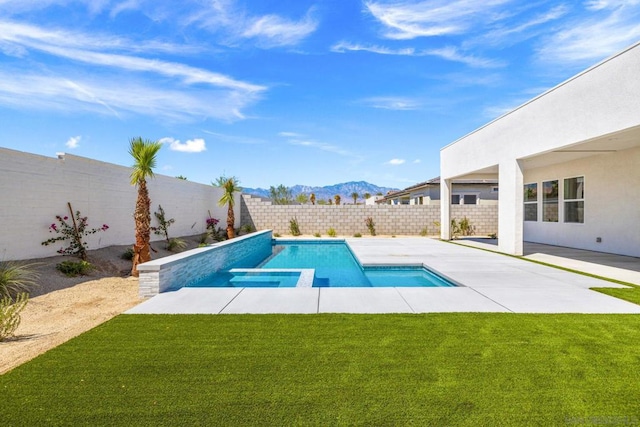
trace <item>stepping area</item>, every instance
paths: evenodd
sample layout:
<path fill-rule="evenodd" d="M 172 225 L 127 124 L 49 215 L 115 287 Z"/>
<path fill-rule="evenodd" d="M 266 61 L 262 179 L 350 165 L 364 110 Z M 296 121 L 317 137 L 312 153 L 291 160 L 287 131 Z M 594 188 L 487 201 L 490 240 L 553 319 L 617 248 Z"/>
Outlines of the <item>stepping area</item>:
<path fill-rule="evenodd" d="M 362 265 L 392 265 L 423 264 L 460 285 L 459 287 L 427 288 L 404 287 L 373 288 L 186 288 L 157 295 L 126 312 L 132 314 L 161 314 L 198 313 L 221 314 L 260 313 L 417 313 L 440 312 L 503 312 L 526 313 L 640 313 L 640 306 L 590 290 L 594 287 L 626 287 L 618 284 L 573 273 L 521 259 L 466 246 L 425 238 L 355 238 L 346 240 Z M 562 258 L 556 256 L 555 264 L 562 266 Z"/>

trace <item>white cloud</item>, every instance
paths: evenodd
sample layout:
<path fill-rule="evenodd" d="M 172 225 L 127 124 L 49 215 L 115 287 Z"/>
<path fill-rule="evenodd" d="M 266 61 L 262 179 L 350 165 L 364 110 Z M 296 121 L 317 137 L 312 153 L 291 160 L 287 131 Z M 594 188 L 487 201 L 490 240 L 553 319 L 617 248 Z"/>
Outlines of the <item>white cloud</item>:
<path fill-rule="evenodd" d="M 354 44 L 342 41 L 332 46 L 331 49 L 332 52 L 343 53 L 350 51 L 362 51 L 380 54 L 389 55 L 400 55 L 411 56 L 415 55 L 415 49 L 411 48 L 399 49 L 391 49 L 384 47 L 373 45 L 366 45 Z"/>
<path fill-rule="evenodd" d="M 307 16 L 299 21 L 291 21 L 276 15 L 268 15 L 250 19 L 241 34 L 244 38 L 256 38 L 259 46 L 267 48 L 271 47 L 296 45 L 317 29 L 318 22 L 312 19 L 309 13 Z"/>
<path fill-rule="evenodd" d="M 206 145 L 204 139 L 200 138 L 196 138 L 191 140 L 188 140 L 183 143 L 179 140 L 170 137 L 166 137 L 159 140 L 159 142 L 169 145 L 170 150 L 175 151 L 189 153 L 197 153 L 201 152 L 206 151 Z"/>
<path fill-rule="evenodd" d="M 363 100 L 364 103 L 371 107 L 380 109 L 395 110 L 418 110 L 421 106 L 420 102 L 414 99 L 407 98 L 401 97 L 374 97 Z"/>
<path fill-rule="evenodd" d="M 463 63 L 472 67 L 483 68 L 490 68 L 501 67 L 506 64 L 502 61 L 492 60 L 470 55 L 462 54 L 459 49 L 453 46 L 448 46 L 442 48 L 429 50 L 424 52 L 426 54 L 439 57 L 446 60 Z"/>
<path fill-rule="evenodd" d="M 72 149 L 73 149 L 77 148 L 81 139 L 81 136 L 73 136 L 75 137 L 70 137 L 65 144 L 67 148 Z"/>
<path fill-rule="evenodd" d="M 279 132 L 278 135 L 283 137 L 300 138 L 304 136 L 298 133 L 292 132 Z"/>
<path fill-rule="evenodd" d="M 421 163 L 421 159 L 416 159 L 411 163 L 415 164 L 419 164 Z"/>
<path fill-rule="evenodd" d="M 395 166 L 401 165 L 405 163 L 405 161 L 404 159 L 400 159 L 394 158 L 385 163 L 386 164 L 390 165 Z"/>
<path fill-rule="evenodd" d="M 490 22 L 494 19 L 493 8 L 509 3 L 512 0 L 487 0 L 483 1 L 457 0 L 434 0 L 432 1 L 406 2 L 368 1 L 364 4 L 367 10 L 386 27 L 385 37 L 391 39 L 405 40 L 420 37 L 431 37 L 465 33 L 477 22 Z"/>

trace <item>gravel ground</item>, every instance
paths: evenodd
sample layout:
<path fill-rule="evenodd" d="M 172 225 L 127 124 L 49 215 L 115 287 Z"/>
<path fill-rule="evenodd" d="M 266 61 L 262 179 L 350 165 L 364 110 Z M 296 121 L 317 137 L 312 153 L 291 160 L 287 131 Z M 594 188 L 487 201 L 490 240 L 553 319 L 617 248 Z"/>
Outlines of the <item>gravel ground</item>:
<path fill-rule="evenodd" d="M 0 343 L 0 374 L 4 373 L 129 309 L 142 301 L 138 296 L 138 279 L 130 276 L 131 262 L 120 258 L 129 246 L 113 246 L 96 250 L 89 251 L 89 261 L 95 266 L 94 270 L 85 276 L 70 278 L 57 271 L 55 266 L 62 261 L 76 259 L 61 256 L 23 261 L 27 263 L 36 263 L 40 278 L 40 285 L 31 290 L 29 302 L 21 315 L 22 320 L 13 337 Z M 153 260 L 172 254 L 164 249 L 162 242 L 156 242 L 151 245 L 158 252 L 152 253 Z M 198 243 L 196 236 L 183 238 L 188 244 L 187 249 L 196 247 Z"/>

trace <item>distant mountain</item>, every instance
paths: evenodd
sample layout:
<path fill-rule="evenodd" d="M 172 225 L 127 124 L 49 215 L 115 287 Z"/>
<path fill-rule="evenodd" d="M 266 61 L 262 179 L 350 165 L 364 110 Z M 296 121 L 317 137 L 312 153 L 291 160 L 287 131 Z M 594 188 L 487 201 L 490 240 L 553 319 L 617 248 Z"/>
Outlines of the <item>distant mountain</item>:
<path fill-rule="evenodd" d="M 303 193 L 308 196 L 312 193 L 316 195 L 316 200 L 324 200 L 333 199 L 335 195 L 340 195 L 342 203 L 354 203 L 351 194 L 355 192 L 359 194 L 358 202 L 361 203 L 364 199 L 364 194 L 368 193 L 373 196 L 379 193 L 384 194 L 390 191 L 397 191 L 397 188 L 380 187 L 364 181 L 349 182 L 321 187 L 316 187 L 301 185 L 295 185 L 290 187 L 294 198 L 299 194 Z M 243 188 L 243 193 L 265 198 L 270 198 L 269 189 L 255 188 Z"/>

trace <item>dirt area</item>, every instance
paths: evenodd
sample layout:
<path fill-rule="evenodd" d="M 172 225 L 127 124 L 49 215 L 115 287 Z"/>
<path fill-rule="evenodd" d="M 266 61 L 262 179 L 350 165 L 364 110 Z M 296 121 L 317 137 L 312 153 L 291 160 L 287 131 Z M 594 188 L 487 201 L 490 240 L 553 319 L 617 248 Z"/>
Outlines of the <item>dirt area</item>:
<path fill-rule="evenodd" d="M 131 262 L 120 258 L 129 246 L 114 246 L 105 248 L 89 251 L 89 261 L 96 267 L 88 275 L 74 278 L 67 277 L 55 269 L 57 263 L 76 258 L 62 256 L 24 261 L 26 263 L 36 263 L 40 278 L 40 285 L 31 290 L 29 303 L 21 314 L 21 323 L 13 337 L 0 343 L 0 374 L 4 373 L 131 308 L 142 301 L 138 296 L 138 279 L 130 276 Z M 151 246 L 158 252 L 152 253 L 153 260 L 173 254 L 163 249 L 163 242 L 155 242 Z M 187 249 L 197 247 L 197 237 L 182 238 L 188 243 Z"/>

